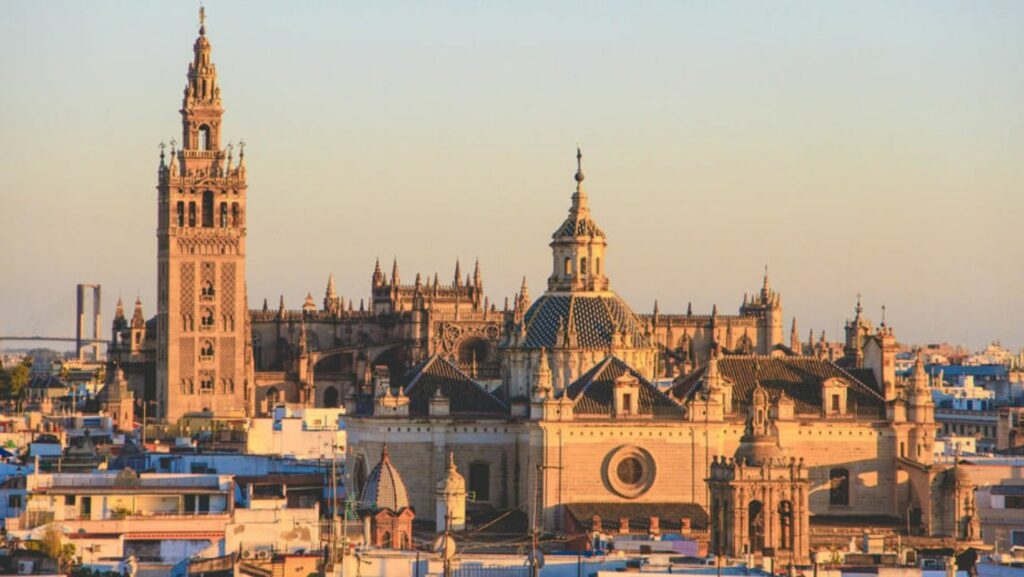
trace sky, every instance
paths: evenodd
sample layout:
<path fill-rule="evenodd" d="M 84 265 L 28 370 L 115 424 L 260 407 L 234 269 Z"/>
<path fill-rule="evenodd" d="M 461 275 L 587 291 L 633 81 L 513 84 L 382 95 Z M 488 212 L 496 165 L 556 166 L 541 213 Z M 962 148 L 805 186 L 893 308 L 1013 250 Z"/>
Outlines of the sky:
<path fill-rule="evenodd" d="M 1024 346 L 1020 297 L 1024 292 L 1024 236 L 1024 2 L 277 2 L 214 0 L 206 2 L 207 24 L 225 107 L 223 139 L 248 143 L 248 282 L 251 307 L 284 296 L 289 308 L 299 308 L 308 291 L 320 302 L 330 272 L 345 298 L 367 298 L 375 257 L 387 268 L 396 256 L 403 280 L 411 282 L 417 271 L 450 279 L 457 258 L 465 271 L 479 258 L 487 294 L 499 304 L 527 277 L 533 297 L 543 292 L 551 264 L 548 241 L 568 209 L 579 141 L 593 216 L 608 235 L 607 271 L 613 287 L 639 312 L 649 312 L 657 298 L 661 311 L 737 311 L 745 292 L 758 291 L 766 264 L 787 318 L 797 317 L 802 339 L 810 328 L 837 340 L 860 292 L 867 314 L 879 322 L 883 303 L 899 341 Z M 180 136 L 180 102 L 198 24 L 198 2 L 5 0 L 0 12 L 0 334 L 74 335 L 74 284 L 102 283 L 105 336 L 118 294 L 128 303 L 141 296 L 147 316 L 155 313 L 156 251 L 156 176 L 159 143 Z"/>

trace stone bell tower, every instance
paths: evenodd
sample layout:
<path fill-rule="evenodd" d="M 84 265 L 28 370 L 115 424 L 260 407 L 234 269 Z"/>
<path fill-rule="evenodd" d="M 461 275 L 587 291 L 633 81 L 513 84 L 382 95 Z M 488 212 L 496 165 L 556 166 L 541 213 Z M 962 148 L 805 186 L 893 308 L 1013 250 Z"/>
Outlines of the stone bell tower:
<path fill-rule="evenodd" d="M 190 62 L 182 109 L 182 141 L 180 151 L 172 140 L 169 161 L 161 154 L 158 182 L 158 324 L 157 394 L 159 418 L 172 424 L 186 412 L 208 410 L 221 414 L 248 412 L 252 378 L 245 281 L 245 241 L 246 175 L 244 143 L 240 143 L 236 166 L 231 145 L 222 148 L 221 134 L 222 106 L 216 68 L 211 59 L 211 45 L 206 35 L 204 12 L 201 8 L 199 35 L 194 44 L 194 59 Z"/>

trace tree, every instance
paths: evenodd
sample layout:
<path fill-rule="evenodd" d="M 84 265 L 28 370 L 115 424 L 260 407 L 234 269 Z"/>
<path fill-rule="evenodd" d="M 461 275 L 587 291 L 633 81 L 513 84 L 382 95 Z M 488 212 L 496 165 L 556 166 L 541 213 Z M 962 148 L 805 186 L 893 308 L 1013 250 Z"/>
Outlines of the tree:
<path fill-rule="evenodd" d="M 21 411 L 21 403 L 26 393 L 26 388 L 29 382 L 31 374 L 31 365 L 29 360 L 29 364 L 22 363 L 7 371 L 7 380 L 5 389 L 6 395 L 10 398 L 17 400 L 18 410 Z"/>

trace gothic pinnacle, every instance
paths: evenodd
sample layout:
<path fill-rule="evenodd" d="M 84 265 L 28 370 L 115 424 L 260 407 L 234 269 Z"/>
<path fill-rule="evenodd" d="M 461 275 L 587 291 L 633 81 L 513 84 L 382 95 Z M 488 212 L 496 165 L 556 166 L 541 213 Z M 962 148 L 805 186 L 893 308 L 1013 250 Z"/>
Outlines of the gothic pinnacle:
<path fill-rule="evenodd" d="M 326 295 L 328 298 L 332 298 L 336 297 L 335 282 L 333 273 L 330 272 L 326 290 Z"/>

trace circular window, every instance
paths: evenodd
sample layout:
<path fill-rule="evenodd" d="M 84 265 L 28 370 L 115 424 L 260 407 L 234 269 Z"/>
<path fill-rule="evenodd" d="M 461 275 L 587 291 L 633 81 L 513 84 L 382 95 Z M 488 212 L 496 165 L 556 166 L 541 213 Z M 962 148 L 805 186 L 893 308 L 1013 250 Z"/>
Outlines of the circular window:
<path fill-rule="evenodd" d="M 615 493 L 624 498 L 635 498 L 647 492 L 653 484 L 655 476 L 655 466 L 651 455 L 645 450 L 636 446 L 622 446 L 611 452 L 605 460 L 604 476 L 608 487 Z"/>
<path fill-rule="evenodd" d="M 630 456 L 620 461 L 616 468 L 618 479 L 623 483 L 627 485 L 635 485 L 640 483 L 643 479 L 643 466 L 639 460 L 635 457 Z"/>

